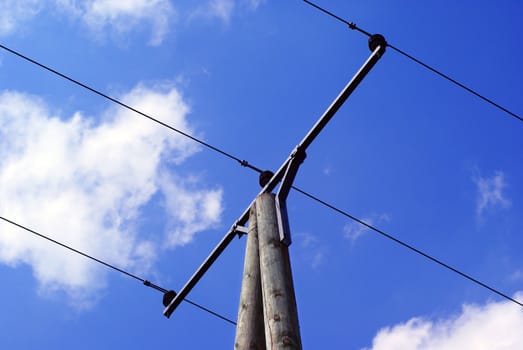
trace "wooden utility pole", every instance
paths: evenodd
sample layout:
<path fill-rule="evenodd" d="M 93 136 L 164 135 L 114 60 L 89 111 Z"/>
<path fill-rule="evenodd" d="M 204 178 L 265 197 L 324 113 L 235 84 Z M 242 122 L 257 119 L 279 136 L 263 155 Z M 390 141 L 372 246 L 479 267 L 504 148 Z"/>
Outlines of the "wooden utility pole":
<path fill-rule="evenodd" d="M 236 332 L 235 345 L 235 350 L 252 349 L 261 350 L 266 349 L 264 328 L 262 295 L 260 275 L 260 265 L 256 205 L 254 202 L 250 208 L 249 217 L 249 224 L 244 265 L 244 268 Z"/>
<path fill-rule="evenodd" d="M 251 207 L 249 214 L 249 225 L 246 249 L 241 293 L 235 342 L 235 349 L 265 349 L 269 350 L 284 349 L 302 349 L 296 303 L 288 250 L 287 246 L 281 242 L 277 219 L 277 212 L 274 193 L 261 193 Z"/>
<path fill-rule="evenodd" d="M 256 211 L 259 241 L 259 253 L 264 316 L 266 345 L 268 350 L 279 349 L 302 349 L 296 303 L 289 256 L 288 247 L 281 242 L 278 227 L 275 200 L 275 195 L 271 193 L 262 193 L 256 199 Z"/>
<path fill-rule="evenodd" d="M 235 342 L 235 349 L 302 349 L 295 295 L 289 257 L 288 247 L 291 243 L 286 201 L 299 167 L 306 157 L 306 150 L 380 58 L 388 45 L 381 34 L 374 34 L 369 37 L 369 48 L 372 53 L 363 65 L 276 172 L 264 171 L 260 173 L 260 183 L 262 190 L 256 198 L 242 214 L 177 295 L 172 290 L 164 294 L 164 315 L 169 318 L 172 313 L 236 236 L 248 233 L 243 279 Z M 242 160 L 240 164 L 261 171 Z M 270 193 L 280 184 L 276 195 Z M 244 225 L 249 222 L 248 231 Z"/>

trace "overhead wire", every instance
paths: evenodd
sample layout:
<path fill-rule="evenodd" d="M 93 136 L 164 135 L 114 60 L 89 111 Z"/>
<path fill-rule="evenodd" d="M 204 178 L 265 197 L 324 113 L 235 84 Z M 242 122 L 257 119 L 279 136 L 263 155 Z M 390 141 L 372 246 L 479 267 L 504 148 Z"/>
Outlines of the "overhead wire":
<path fill-rule="evenodd" d="M 456 268 L 455 268 L 439 259 L 417 248 L 370 224 L 323 200 L 313 195 L 294 186 L 293 189 L 309 198 L 334 211 L 358 223 L 392 241 L 408 249 L 417 254 L 422 256 L 443 267 L 488 290 L 518 305 L 523 307 L 523 303 L 511 297 L 495 288 L 490 286 L 487 284 Z"/>
<path fill-rule="evenodd" d="M 81 251 L 48 236 L 36 231 L 16 222 L 0 215 L 0 220 L 10 224 L 48 241 L 71 251 L 104 266 L 141 282 L 146 286 L 164 293 L 170 292 L 168 290 L 162 287 L 136 275 L 107 262 Z M 185 298 L 184 301 L 204 311 L 229 323 L 236 325 L 236 322 L 216 312 L 197 303 Z"/>
<path fill-rule="evenodd" d="M 194 141 L 201 145 L 218 153 L 239 163 L 241 166 L 246 167 L 261 174 L 262 170 L 251 165 L 245 160 L 239 158 L 194 136 L 162 121 L 127 104 L 120 100 L 115 98 L 73 78 L 50 67 L 17 51 L 10 48 L 4 45 L 0 44 L 0 48 L 22 59 L 38 66 L 70 82 L 104 98 L 156 123 Z"/>
<path fill-rule="evenodd" d="M 232 154 L 199 139 L 141 111 L 127 104 L 54 69 L 1 44 L 0 48 L 17 56 L 102 97 L 133 112 L 194 141 L 226 157 L 235 161 L 240 165 L 258 173 L 262 173 L 262 170 L 248 162 L 237 157 Z M 311 199 L 391 240 L 478 285 L 510 301 L 522 306 L 523 304 L 504 293 L 424 252 L 365 222 L 303 190 L 299 189 L 298 187 L 292 186 L 293 189 Z M 166 290 L 124 270 L 118 268 L 47 237 L 0 216 L 1 219 L 68 249 L 82 255 L 106 266 L 140 281 L 145 285 L 161 291 L 165 293 Z M 397 48 L 389 44 L 386 44 L 392 49 L 396 51 L 437 74 L 472 93 L 521 121 L 523 121 L 521 117 L 444 74 L 429 66 Z M 370 37 L 370 33 L 356 26 L 353 22 L 349 22 L 329 11 L 307 0 L 302 0 L 310 5 L 336 19 L 348 25 L 350 28 Z M 187 302 L 232 324 L 237 323 L 204 307 L 186 299 L 183 299 Z"/>
<path fill-rule="evenodd" d="M 415 57 L 410 54 L 387 42 L 387 46 L 398 53 L 418 64 L 455 85 L 474 95 L 484 101 L 509 115 L 523 123 L 523 117 L 513 112 L 507 108 L 494 101 L 455 79 Z M 354 22 L 350 22 L 320 6 L 308 0 L 302 0 L 306 3 L 316 9 L 345 24 L 351 29 L 359 32 L 371 38 L 372 34 L 358 27 Z"/>

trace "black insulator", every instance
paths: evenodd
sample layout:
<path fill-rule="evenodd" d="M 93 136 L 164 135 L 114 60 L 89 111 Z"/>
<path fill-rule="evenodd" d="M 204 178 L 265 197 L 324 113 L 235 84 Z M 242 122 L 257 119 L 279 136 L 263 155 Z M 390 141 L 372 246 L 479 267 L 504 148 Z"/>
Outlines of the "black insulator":
<path fill-rule="evenodd" d="M 266 170 L 261 173 L 259 177 L 259 183 L 262 188 L 266 186 L 269 182 L 272 177 L 273 177 L 274 173 L 271 171 Z"/>
<path fill-rule="evenodd" d="M 164 293 L 163 300 L 163 304 L 166 308 L 176 296 L 176 292 L 172 290 L 167 291 L 169 292 Z"/>
<path fill-rule="evenodd" d="M 369 38 L 368 42 L 369 48 L 372 52 L 379 46 L 381 47 L 381 52 L 384 52 L 387 45 L 387 43 L 383 35 L 379 34 L 374 34 Z"/>

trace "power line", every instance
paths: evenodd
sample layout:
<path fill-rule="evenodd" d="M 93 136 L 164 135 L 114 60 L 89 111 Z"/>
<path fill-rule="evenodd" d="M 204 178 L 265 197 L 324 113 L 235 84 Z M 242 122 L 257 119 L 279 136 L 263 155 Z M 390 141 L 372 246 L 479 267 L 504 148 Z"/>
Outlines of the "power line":
<path fill-rule="evenodd" d="M 139 281 L 143 283 L 145 280 L 133 274 L 101 260 L 94 257 L 69 246 L 31 229 L 4 217 L 0 216 L 0 219 L 8 223 L 24 230 L 51 242 L 69 250 L 75 253 L 83 256 L 116 271 L 126 275 Z"/>
<path fill-rule="evenodd" d="M 225 151 L 172 126 L 137 109 L 92 87 L 54 69 L 4 45 L 0 44 L 0 48 L 48 71 L 54 74 L 96 94 L 135 113 L 171 130 L 196 142 L 226 157 L 236 161 L 242 166 L 246 167 L 259 173 L 263 171 L 251 165 L 245 160 L 243 160 Z"/>
<path fill-rule="evenodd" d="M 170 291 L 136 275 L 90 255 L 58 241 L 38 232 L 2 216 L 0 216 L 1 220 L 42 238 L 54 244 L 58 245 L 95 262 L 103 265 L 118 272 L 141 282 L 146 286 L 159 291 L 165 294 Z M 184 299 L 184 301 L 208 313 L 229 323 L 236 325 L 236 322 L 209 309 L 188 299 Z"/>
<path fill-rule="evenodd" d="M 386 45 L 393 50 L 423 67 L 448 81 L 472 94 L 516 119 L 523 122 L 523 117 L 513 112 L 469 87 L 446 74 L 427 64 L 402 50 L 388 43 Z M 350 29 L 355 30 L 369 37 L 373 35 L 368 32 L 358 27 L 354 22 L 350 22 L 344 19 L 312 2 L 307 0 L 303 0 L 303 1 L 316 9 L 341 22 L 347 25 Z"/>
<path fill-rule="evenodd" d="M 429 254 L 424 252 L 384 231 L 379 229 L 372 225 L 321 199 L 295 186 L 291 186 L 294 190 L 330 209 L 360 224 L 390 240 L 416 253 L 480 286 L 518 305 L 523 307 L 522 303 L 493 287 L 436 258 Z M 27 227 L 1 216 L 0 219 L 6 222 L 71 251 L 139 281 L 145 285 L 166 294 L 168 290 L 157 285 L 147 280 L 129 272 L 83 252 L 40 233 Z M 184 297 L 184 301 L 206 312 L 231 324 L 236 325 L 236 322 L 214 311 Z"/>
<path fill-rule="evenodd" d="M 488 290 L 518 305 L 523 307 L 523 303 L 520 302 L 504 293 L 469 275 L 430 255 L 399 239 L 352 215 L 326 202 L 311 194 L 293 186 L 293 189 L 311 199 L 336 212 L 358 223 L 392 241 L 414 252 L 447 269 Z"/>
<path fill-rule="evenodd" d="M 258 173 L 262 173 L 261 169 L 233 155 L 163 122 L 93 88 L 51 68 L 14 50 L 0 44 L 0 48 L 5 50 L 56 75 L 61 77 L 119 105 L 186 137 L 228 158 L 236 161 L 241 165 Z M 494 288 L 449 265 L 414 247 L 380 230 L 320 199 L 292 185 L 293 189 L 301 193 L 307 197 L 359 223 L 393 241 L 405 247 L 478 285 L 483 287 L 504 298 L 522 306 L 523 304 Z M 166 290 L 127 272 L 95 258 L 89 256 L 15 223 L 0 216 L 1 219 L 67 248 L 104 265 L 141 281 L 146 285 L 165 293 Z M 351 29 L 356 30 L 368 36 L 371 34 L 359 28 L 353 23 L 349 22 L 330 12 L 307 0 L 302 0 L 307 3 L 334 18 L 348 25 Z M 213 312 L 213 311 L 184 299 L 186 301 L 232 324 L 236 324 L 235 322 Z M 415 59 L 411 56 L 406 56 L 447 79 L 446 75 Z M 488 99 L 482 97 L 488 102 L 503 110 L 522 121 L 523 119 L 500 106 Z M 393 46 L 386 44 L 391 48 L 405 55 L 408 55 Z M 462 87 L 467 89 L 479 97 L 481 96 L 465 86 L 457 83 Z"/>
<path fill-rule="evenodd" d="M 215 312 L 203 306 L 193 302 L 186 298 L 184 298 L 184 301 L 196 307 L 225 321 L 231 324 L 236 326 L 237 323 L 234 321 Z"/>

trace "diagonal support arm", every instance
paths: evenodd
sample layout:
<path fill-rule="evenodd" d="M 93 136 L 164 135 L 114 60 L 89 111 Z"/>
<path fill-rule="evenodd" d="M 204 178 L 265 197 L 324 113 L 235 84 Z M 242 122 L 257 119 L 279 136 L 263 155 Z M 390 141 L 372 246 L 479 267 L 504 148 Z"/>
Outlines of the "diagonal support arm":
<path fill-rule="evenodd" d="M 306 158 L 306 154 L 303 147 L 297 147 L 292 153 L 278 191 L 275 198 L 277 220 L 280 237 L 280 241 L 288 247 L 291 243 L 290 228 L 286 203 L 287 198 L 300 166 Z"/>
<path fill-rule="evenodd" d="M 384 38 L 379 34 L 374 34 L 369 40 L 369 47 L 372 52 L 370 56 L 316 123 L 305 137 L 298 145 L 295 150 L 281 166 L 278 170 L 264 186 L 260 194 L 270 192 L 282 181 L 282 185 L 278 191 L 279 213 L 281 224 L 280 234 L 290 243 L 290 235 L 285 238 L 285 232 L 289 233 L 289 227 L 286 206 L 286 199 L 291 187 L 299 166 L 305 158 L 305 151 L 319 134 L 359 84 L 378 61 L 385 51 L 387 44 Z M 238 232 L 237 226 L 242 226 L 246 224 L 248 220 L 249 211 L 252 204 L 249 205 L 237 221 L 231 230 L 227 232 L 223 238 L 185 285 L 166 307 L 163 313 L 166 317 L 170 317 L 174 310 L 179 305 L 205 273 L 226 248 Z"/>

